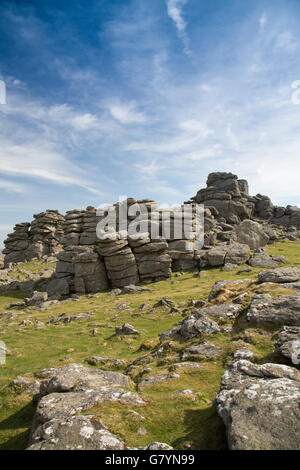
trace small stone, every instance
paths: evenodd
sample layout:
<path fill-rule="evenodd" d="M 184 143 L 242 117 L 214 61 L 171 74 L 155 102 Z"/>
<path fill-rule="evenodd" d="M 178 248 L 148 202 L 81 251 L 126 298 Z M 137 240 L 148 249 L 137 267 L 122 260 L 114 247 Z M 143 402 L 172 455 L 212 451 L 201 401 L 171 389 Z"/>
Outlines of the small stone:
<path fill-rule="evenodd" d="M 147 435 L 147 430 L 143 427 L 139 427 L 136 433 L 138 435 L 143 436 Z"/>

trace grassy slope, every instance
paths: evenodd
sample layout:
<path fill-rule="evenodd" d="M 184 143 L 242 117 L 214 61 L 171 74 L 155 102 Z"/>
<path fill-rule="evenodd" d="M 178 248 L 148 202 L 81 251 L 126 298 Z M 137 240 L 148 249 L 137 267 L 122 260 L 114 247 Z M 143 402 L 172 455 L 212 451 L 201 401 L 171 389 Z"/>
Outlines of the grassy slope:
<path fill-rule="evenodd" d="M 237 275 L 237 271 L 223 272 L 218 268 L 205 270 L 200 280 L 193 277 L 193 273 L 188 272 L 182 276 L 150 285 L 151 292 L 134 295 L 110 296 L 103 292 L 94 296 L 83 296 L 77 301 L 70 300 L 45 310 L 31 308 L 22 313 L 16 309 L 10 311 L 17 313 L 8 326 L 7 314 L 0 317 L 0 338 L 13 353 L 7 357 L 6 365 L 0 365 L 0 449 L 19 449 L 25 447 L 35 407 L 30 398 L 13 390 L 9 383 L 18 375 L 32 376 L 44 367 L 62 366 L 69 362 L 83 362 L 91 355 L 107 356 L 118 359 L 124 359 L 129 363 L 145 352 L 140 350 L 141 344 L 146 342 L 150 348 L 158 344 L 158 334 L 179 323 L 182 319 L 181 313 L 169 314 L 168 309 L 160 308 L 151 313 L 149 308 L 142 312 L 138 307 L 143 303 L 153 304 L 164 296 L 170 297 L 177 305 L 190 299 L 205 300 L 216 280 L 249 278 L 255 280 L 260 268 L 253 268 L 251 273 Z M 123 437 L 129 446 L 140 446 L 155 441 L 167 442 L 176 448 L 183 448 L 189 443 L 200 449 L 219 449 L 226 448 L 224 428 L 212 404 L 219 387 L 221 377 L 234 351 L 232 341 L 243 337 L 245 328 L 252 333 L 251 347 L 259 361 L 274 360 L 274 336 L 277 330 L 261 331 L 249 327 L 243 317 L 237 323 L 234 334 L 219 333 L 206 338 L 222 348 L 221 356 L 212 360 L 201 360 L 202 370 L 180 370 L 181 378 L 172 380 L 166 383 L 147 387 L 140 393 L 147 402 L 147 407 L 137 407 L 114 404 L 102 405 L 93 410 L 111 430 Z M 190 343 L 175 338 L 171 350 L 146 364 L 139 364 L 131 376 L 136 380 L 143 376 L 167 373 L 173 370 L 172 363 L 176 361 L 175 353 Z M 269 247 L 269 253 L 285 255 L 295 265 L 300 262 L 300 248 L 298 242 L 279 242 Z M 68 324 L 46 325 L 51 315 L 56 316 L 62 313 L 73 314 L 87 311 L 94 314 L 93 319 Z M 121 338 L 114 335 L 115 326 L 128 322 L 141 331 L 141 336 Z M 0 313 L 5 312 L 7 305 L 22 298 L 24 294 L 18 292 L 0 293 Z M 176 391 L 189 389 L 202 393 L 191 402 L 189 398 L 177 396 Z M 46 266 L 36 263 L 23 263 L 22 269 L 37 272 Z M 135 433 L 141 425 L 147 429 L 147 436 L 139 436 Z M 143 421 L 132 415 L 131 409 L 140 413 L 147 419 Z M 291 293 L 281 288 L 273 290 L 274 295 Z M 31 319 L 32 325 L 19 325 L 23 319 Z M 42 329 L 34 324 L 37 320 L 45 324 Z M 96 327 L 99 333 L 94 336 L 90 332 Z M 128 303 L 127 307 L 116 308 L 123 303 Z M 190 342 L 200 342 L 197 338 Z"/>

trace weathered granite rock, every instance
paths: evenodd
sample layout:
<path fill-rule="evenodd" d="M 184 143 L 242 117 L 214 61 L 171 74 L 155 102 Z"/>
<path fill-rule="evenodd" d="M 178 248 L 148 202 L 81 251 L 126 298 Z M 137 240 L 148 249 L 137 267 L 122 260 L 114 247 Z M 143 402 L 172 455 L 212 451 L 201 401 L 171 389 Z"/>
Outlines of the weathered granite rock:
<path fill-rule="evenodd" d="M 170 337 L 175 336 L 175 335 L 180 333 L 181 329 L 181 327 L 180 326 L 176 326 L 172 328 L 160 334 L 159 333 L 159 337 L 160 341 L 163 341 L 170 338 Z"/>
<path fill-rule="evenodd" d="M 273 268 L 278 266 L 278 265 L 287 263 L 289 261 L 284 256 L 270 255 L 268 255 L 266 251 L 262 248 L 261 248 L 257 250 L 256 250 L 251 257 L 248 262 L 251 266 L 256 267 L 264 267 Z"/>
<path fill-rule="evenodd" d="M 270 219 L 274 214 L 275 209 L 270 199 L 266 196 L 259 194 L 258 193 L 255 197 L 256 201 L 255 208 L 255 212 L 258 217 L 264 219 Z"/>
<path fill-rule="evenodd" d="M 204 314 L 202 313 L 202 309 L 194 312 L 183 320 L 182 325 L 181 323 L 180 333 L 183 337 L 188 338 L 192 338 L 201 334 L 210 334 L 217 333 L 220 329 L 216 322 L 210 319 Z"/>
<path fill-rule="evenodd" d="M 236 243 L 234 242 L 229 244 L 229 248 L 225 257 L 225 267 L 227 263 L 228 264 L 237 265 L 237 266 L 241 265 L 245 263 L 249 260 L 250 256 L 250 249 L 248 245 L 246 244 Z"/>
<path fill-rule="evenodd" d="M 90 409 L 99 403 L 108 402 L 116 402 L 135 405 L 146 405 L 137 393 L 125 390 L 120 387 L 129 387 L 129 378 L 121 373 L 90 369 L 78 364 L 71 364 L 61 369 L 48 369 L 41 371 L 40 376 L 45 377 L 40 387 L 40 394 L 41 398 L 38 404 L 34 418 L 28 449 L 33 450 L 45 449 L 50 450 L 92 449 L 103 450 L 124 450 L 124 442 L 118 437 L 114 435 L 93 415 L 79 415 L 82 411 Z"/>
<path fill-rule="evenodd" d="M 209 305 L 202 308 L 201 311 L 202 315 L 209 316 L 216 318 L 223 319 L 235 319 L 243 310 L 243 308 L 241 304 L 229 302 L 224 302 L 226 303 L 222 303 L 213 305 Z"/>
<path fill-rule="evenodd" d="M 210 358 L 215 357 L 220 355 L 220 349 L 218 348 L 213 344 L 209 342 L 205 341 L 205 342 L 198 344 L 194 344 L 190 346 L 184 350 L 182 355 L 181 358 L 184 359 L 191 356 L 203 356 L 207 358 Z"/>
<path fill-rule="evenodd" d="M 47 288 L 47 292 L 49 297 L 58 297 L 62 296 L 67 295 L 70 293 L 70 286 L 66 278 L 59 279 L 55 278 L 54 278 L 48 283 Z"/>
<path fill-rule="evenodd" d="M 251 304 L 247 312 L 247 320 L 256 323 L 271 323 L 275 324 L 296 326 L 300 325 L 300 296 L 286 296 L 272 297 L 268 294 L 257 294 L 252 297 Z"/>
<path fill-rule="evenodd" d="M 148 288 L 142 286 L 130 285 L 126 285 L 128 286 L 124 286 L 121 292 L 123 294 L 132 294 L 144 292 L 150 292 L 152 291 Z"/>
<path fill-rule="evenodd" d="M 233 265 L 237 266 L 245 263 L 249 260 L 250 256 L 250 249 L 248 245 L 234 242 L 235 241 L 230 241 L 225 244 L 220 245 L 213 248 L 207 251 L 203 257 L 205 261 L 206 259 L 209 266 L 214 266 Z"/>
<path fill-rule="evenodd" d="M 213 286 L 210 292 L 208 299 L 209 302 L 216 300 L 219 296 L 224 294 L 227 293 L 232 293 L 232 295 L 237 295 L 240 291 L 245 292 L 247 289 L 250 283 L 252 282 L 251 279 L 239 279 L 234 281 L 230 280 L 229 281 L 223 280 L 217 281 Z"/>
<path fill-rule="evenodd" d="M 280 353 L 291 361 L 295 365 L 300 365 L 300 327 L 294 326 L 284 326 L 281 330 L 277 341 L 275 345 L 275 351 Z"/>
<path fill-rule="evenodd" d="M 179 374 L 173 373 L 172 374 L 166 375 L 154 376 L 150 376 L 146 378 L 142 379 L 138 386 L 139 389 L 143 389 L 145 387 L 154 385 L 160 383 L 168 382 L 169 380 L 176 379 L 180 378 Z"/>
<path fill-rule="evenodd" d="M 233 356 L 235 360 L 241 360 L 241 359 L 250 361 L 254 360 L 254 353 L 247 348 L 249 347 L 247 347 L 243 346 L 245 347 L 240 347 L 235 351 L 234 356 Z"/>
<path fill-rule="evenodd" d="M 27 306 L 40 306 L 42 303 L 47 301 L 48 297 L 48 293 L 46 292 L 42 292 L 34 291 L 31 298 L 25 298 L 24 300 Z"/>
<path fill-rule="evenodd" d="M 281 283 L 294 282 L 300 280 L 300 268 L 293 267 L 290 267 L 286 268 L 280 268 L 272 270 L 266 271 L 262 271 L 258 274 L 258 278 L 259 282 L 268 282 Z"/>
<path fill-rule="evenodd" d="M 115 372 L 105 371 L 85 367 L 80 364 L 70 364 L 60 369 L 51 369 L 46 379 L 41 383 L 41 394 L 43 395 L 56 392 L 62 392 L 73 391 L 75 392 L 103 386 L 128 387 L 130 383 L 128 377 L 123 374 Z"/>
<path fill-rule="evenodd" d="M 299 445 L 300 431 L 300 372 L 293 368 L 284 365 L 270 364 L 257 365 L 245 360 L 239 360 L 231 363 L 222 378 L 220 390 L 215 400 L 219 414 L 223 420 L 227 430 L 229 448 L 233 450 L 287 450 L 298 449 Z"/>
<path fill-rule="evenodd" d="M 14 232 L 8 235 L 7 239 L 4 242 L 6 248 L 2 251 L 5 255 L 4 261 L 6 266 L 10 263 L 17 263 L 35 259 L 40 259 L 44 257 L 54 256 L 62 249 L 60 241 L 63 234 L 63 228 L 64 216 L 57 211 L 53 210 L 48 210 L 34 216 L 34 220 L 30 223 L 23 223 L 17 224 L 14 228 Z"/>
<path fill-rule="evenodd" d="M 122 325 L 124 326 L 116 326 L 115 333 L 116 331 L 116 335 L 138 335 L 141 333 L 133 327 L 133 326 L 128 323 L 126 323 Z"/>
<path fill-rule="evenodd" d="M 235 230 L 237 237 L 237 242 L 248 245 L 250 249 L 254 250 L 264 246 L 268 243 L 269 237 L 265 233 L 262 226 L 258 223 L 252 220 L 246 219 L 241 222 L 236 228 Z"/>
<path fill-rule="evenodd" d="M 145 450 L 174 450 L 173 447 L 172 447 L 165 443 L 155 442 L 154 442 L 148 446 Z"/>
<path fill-rule="evenodd" d="M 110 432 L 101 422 L 96 416 L 89 415 L 83 416 L 68 416 L 64 419 L 52 419 L 40 425 L 32 435 L 28 450 L 124 450 L 125 446 L 123 440 Z"/>

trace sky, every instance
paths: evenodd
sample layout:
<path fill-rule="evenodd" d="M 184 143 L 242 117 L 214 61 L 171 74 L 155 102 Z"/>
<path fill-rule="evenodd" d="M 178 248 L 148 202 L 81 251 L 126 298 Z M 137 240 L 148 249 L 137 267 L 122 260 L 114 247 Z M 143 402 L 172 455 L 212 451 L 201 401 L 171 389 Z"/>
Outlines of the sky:
<path fill-rule="evenodd" d="M 277 205 L 300 204 L 300 2 L 295 0 L 109 0 L 0 0 L 0 243 L 18 222 L 31 221 L 34 214 L 47 209 L 58 209 L 63 213 L 67 210 L 117 202 L 120 197 L 152 198 L 164 206 L 177 204 L 187 200 L 205 185 L 208 173 L 215 171 L 230 171 L 249 181 L 250 194 L 267 194 Z M 5 104 L 1 98 L 4 85 L 6 89 Z"/>

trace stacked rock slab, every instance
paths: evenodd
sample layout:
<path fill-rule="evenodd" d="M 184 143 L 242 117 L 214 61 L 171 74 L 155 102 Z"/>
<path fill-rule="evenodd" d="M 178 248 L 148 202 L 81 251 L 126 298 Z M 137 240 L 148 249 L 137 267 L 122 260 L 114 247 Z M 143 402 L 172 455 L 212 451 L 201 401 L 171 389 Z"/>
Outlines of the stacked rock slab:
<path fill-rule="evenodd" d="M 158 204 L 150 199 L 138 200 L 131 198 L 107 207 L 101 216 L 94 207 L 88 207 L 84 210 L 72 210 L 67 212 L 65 217 L 55 211 L 48 211 L 35 215 L 32 223 L 17 224 L 14 233 L 8 235 L 4 252 L 6 265 L 12 262 L 20 262 L 46 256 L 57 255 L 58 262 L 55 275 L 48 287 L 48 296 L 65 295 L 71 293 L 92 293 L 111 287 L 120 287 L 141 282 L 150 282 L 169 278 L 172 271 L 184 270 L 193 268 L 196 253 L 201 255 L 204 266 L 222 266 L 229 270 L 247 262 L 250 257 L 250 249 L 256 250 L 281 236 L 294 240 L 299 237 L 300 217 L 300 209 L 293 206 L 282 208 L 273 206 L 269 198 L 259 194 L 254 197 L 249 196 L 248 183 L 231 173 L 211 173 L 207 180 L 207 187 L 199 191 L 196 196 L 182 206 L 170 209 L 158 208 Z M 286 227 L 280 231 L 271 227 L 273 223 Z M 189 228 L 185 227 L 188 214 Z M 100 222 L 101 228 L 97 235 Z"/>
<path fill-rule="evenodd" d="M 100 255 L 103 256 L 105 266 L 107 274 L 111 287 L 123 287 L 127 285 L 139 283 L 138 270 L 136 260 L 127 240 L 120 238 L 119 232 L 113 235 L 109 234 L 97 243 L 97 250 Z"/>
<path fill-rule="evenodd" d="M 56 272 L 54 278 L 48 286 L 48 293 L 51 295 L 65 295 L 73 292 L 82 294 L 89 293 L 94 293 L 108 288 L 107 276 L 103 259 L 97 252 L 95 244 L 96 236 L 96 210 L 89 206 L 86 211 L 80 210 L 74 210 L 66 212 L 65 222 L 63 227 L 64 231 L 64 236 L 61 240 L 64 249 L 57 256 Z"/>
<path fill-rule="evenodd" d="M 285 207 L 274 206 L 269 197 L 259 194 L 253 197 L 249 195 L 248 184 L 246 180 L 239 180 L 237 176 L 231 173 L 219 172 L 209 174 L 207 181 L 207 187 L 200 190 L 191 200 L 203 204 L 207 208 L 213 208 L 217 210 L 218 214 L 218 218 L 224 218 L 227 223 L 232 224 L 236 224 L 245 219 L 250 219 L 255 217 L 269 221 L 279 226 L 294 227 L 300 228 L 300 210 L 298 207 L 289 205 Z"/>
<path fill-rule="evenodd" d="M 248 183 L 244 180 L 238 180 L 237 176 L 231 173 L 218 173 L 210 173 L 207 179 L 207 187 L 200 190 L 192 200 L 199 204 L 204 204 L 204 206 L 209 208 L 211 207 L 215 208 L 220 216 L 224 218 L 227 223 L 232 224 L 232 223 L 236 224 L 242 220 L 250 218 L 254 212 L 255 202 L 249 195 Z"/>
<path fill-rule="evenodd" d="M 55 210 L 47 210 L 47 211 L 34 215 L 34 220 L 30 223 L 22 223 L 15 225 L 13 233 L 9 234 L 4 243 L 6 248 L 2 251 L 5 255 L 5 264 L 22 262 L 45 257 L 55 256 L 62 248 L 60 241 L 63 234 L 63 228 L 64 216 Z"/>
<path fill-rule="evenodd" d="M 269 220 L 273 223 L 277 225 L 300 228 L 300 209 L 296 206 L 287 205 L 286 207 L 274 206 L 271 201 L 269 197 L 259 194 L 254 197 L 255 201 L 255 215 L 261 218 Z"/>
<path fill-rule="evenodd" d="M 196 246 L 195 240 L 200 230 L 200 217 L 192 203 L 190 213 L 190 227 L 188 232 L 183 224 L 183 216 L 181 208 L 171 209 L 158 209 L 158 204 L 154 201 L 149 199 L 137 200 L 130 198 L 111 206 L 106 207 L 101 216 L 94 207 L 89 207 L 85 210 L 74 210 L 67 212 L 63 227 L 64 235 L 61 241 L 63 249 L 58 255 L 55 277 L 50 284 L 51 295 L 58 284 L 65 294 L 66 282 L 70 293 L 91 293 L 104 290 L 108 287 L 117 288 L 141 282 L 149 282 L 167 279 L 171 276 L 172 269 L 193 267 Z"/>

